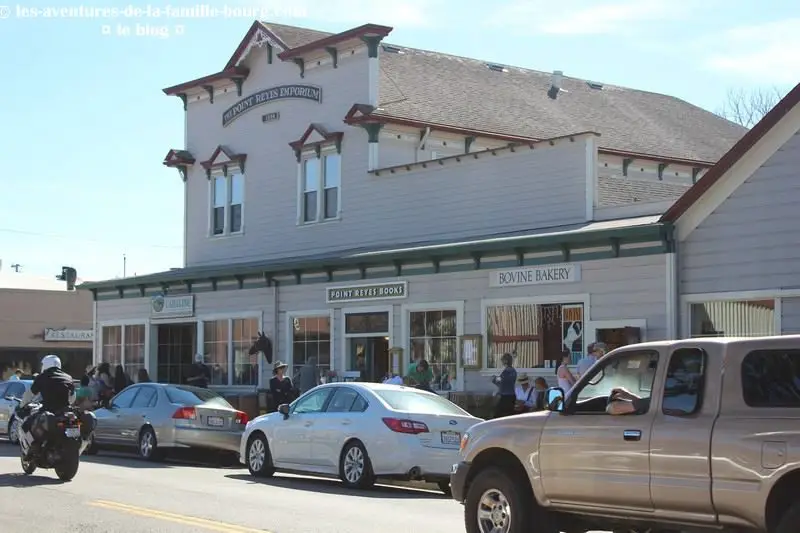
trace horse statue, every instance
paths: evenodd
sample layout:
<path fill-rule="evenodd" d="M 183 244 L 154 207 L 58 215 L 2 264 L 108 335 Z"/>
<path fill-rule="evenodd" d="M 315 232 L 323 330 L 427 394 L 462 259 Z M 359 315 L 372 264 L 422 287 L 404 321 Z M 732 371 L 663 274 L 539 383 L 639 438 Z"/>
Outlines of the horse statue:
<path fill-rule="evenodd" d="M 258 332 L 258 335 L 249 350 L 248 354 L 252 356 L 262 352 L 268 364 L 272 364 L 273 360 L 273 350 L 271 341 L 264 332 Z"/>

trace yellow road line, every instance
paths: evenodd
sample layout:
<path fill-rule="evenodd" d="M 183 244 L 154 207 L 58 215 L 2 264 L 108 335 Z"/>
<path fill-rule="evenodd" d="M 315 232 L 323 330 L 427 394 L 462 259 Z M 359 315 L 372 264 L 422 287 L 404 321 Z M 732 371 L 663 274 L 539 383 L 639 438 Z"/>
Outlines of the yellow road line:
<path fill-rule="evenodd" d="M 250 528 L 222 522 L 182 515 L 124 504 L 116 502 L 101 500 L 96 500 L 88 504 L 93 506 L 140 516 L 168 521 L 184 525 L 198 527 L 222 533 L 271 533 L 266 530 Z"/>

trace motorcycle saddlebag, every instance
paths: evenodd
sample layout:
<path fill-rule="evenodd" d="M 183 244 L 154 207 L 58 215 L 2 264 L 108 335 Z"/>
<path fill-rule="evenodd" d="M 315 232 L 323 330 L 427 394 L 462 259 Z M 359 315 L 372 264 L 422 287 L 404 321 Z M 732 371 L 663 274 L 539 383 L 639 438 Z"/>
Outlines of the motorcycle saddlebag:
<path fill-rule="evenodd" d="M 34 439 L 41 442 L 46 439 L 46 437 L 52 433 L 55 427 L 55 414 L 48 412 L 41 412 L 35 415 L 31 429 L 31 434 L 33 435 Z"/>

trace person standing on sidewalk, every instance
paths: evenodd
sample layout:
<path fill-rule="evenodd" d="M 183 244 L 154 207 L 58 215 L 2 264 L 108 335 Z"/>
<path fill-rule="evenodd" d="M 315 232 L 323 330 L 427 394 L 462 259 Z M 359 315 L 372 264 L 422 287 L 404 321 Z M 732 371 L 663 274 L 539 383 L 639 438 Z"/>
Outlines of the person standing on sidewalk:
<path fill-rule="evenodd" d="M 498 388 L 499 399 L 496 405 L 494 417 L 497 418 L 515 414 L 516 396 L 516 388 L 517 372 L 513 365 L 513 357 L 510 353 L 506 353 L 501 357 L 501 361 L 504 367 L 499 377 L 495 375 L 491 380 Z"/>

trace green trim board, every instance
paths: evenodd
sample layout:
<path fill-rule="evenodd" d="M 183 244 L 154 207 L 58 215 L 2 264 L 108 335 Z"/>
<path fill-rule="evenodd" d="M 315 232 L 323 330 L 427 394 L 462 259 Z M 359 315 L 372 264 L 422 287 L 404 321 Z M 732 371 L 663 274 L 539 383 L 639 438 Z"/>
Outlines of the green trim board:
<path fill-rule="evenodd" d="M 571 256 L 571 261 L 578 262 L 659 255 L 667 253 L 663 244 L 654 244 L 651 246 L 626 249 L 622 248 L 617 256 L 611 248 L 605 251 L 577 252 Z M 447 265 L 447 270 L 440 266 L 438 273 L 435 266 L 413 266 L 402 270 L 402 277 L 411 277 L 425 275 L 465 272 L 477 270 L 472 264 Z M 316 275 L 312 278 L 301 279 L 302 284 L 337 283 L 342 283 L 364 281 L 358 273 L 348 275 L 334 276 L 333 281 L 328 281 L 327 277 Z M 535 266 L 559 263 L 559 257 L 554 255 L 546 257 L 526 258 L 521 266 Z M 511 268 L 521 265 L 507 260 L 496 262 L 483 262 L 478 270 L 492 270 L 500 268 Z M 120 299 L 115 289 L 111 288 L 108 292 L 101 292 L 97 289 L 92 289 L 95 294 L 95 300 L 99 301 L 116 300 Z M 192 294 L 238 289 L 237 285 L 215 288 L 211 286 L 206 285 L 193 288 Z M 260 283 L 255 278 L 248 280 L 244 283 L 243 290 L 269 287 L 262 276 Z M 154 288 L 152 292 L 148 292 L 146 298 L 160 293 L 161 289 Z M 139 298 L 140 296 L 128 293 L 125 298 Z M 381 279 L 393 277 L 391 273 L 385 273 Z M 287 284 L 297 285 L 297 281 L 293 280 Z"/>
<path fill-rule="evenodd" d="M 490 268 L 492 257 L 517 255 L 520 265 L 527 264 L 525 254 L 560 253 L 580 254 L 580 249 L 609 247 L 613 257 L 620 257 L 623 245 L 656 241 L 661 243 L 661 254 L 673 249 L 672 226 L 668 224 L 642 224 L 644 225 L 589 231 L 571 231 L 476 240 L 458 243 L 426 245 L 408 248 L 320 257 L 289 262 L 270 262 L 182 269 L 139 277 L 82 284 L 79 288 L 92 290 L 96 294 L 101 290 L 112 290 L 125 293 L 119 289 L 139 288 L 140 294 L 147 296 L 163 291 L 164 287 L 193 284 L 192 292 L 198 292 L 200 283 L 211 282 L 211 291 L 218 290 L 217 285 L 227 282 L 262 281 L 267 287 L 273 278 L 282 275 L 294 275 L 296 283 L 302 283 L 304 274 L 329 273 L 328 279 L 339 281 L 367 278 L 368 269 L 379 267 L 396 267 L 403 264 L 432 263 L 435 272 L 439 272 L 443 262 L 471 259 L 470 263 L 462 265 L 466 271 Z M 345 274 L 340 271 L 360 269 L 363 274 Z M 560 262 L 555 257 L 546 257 L 546 262 Z"/>

